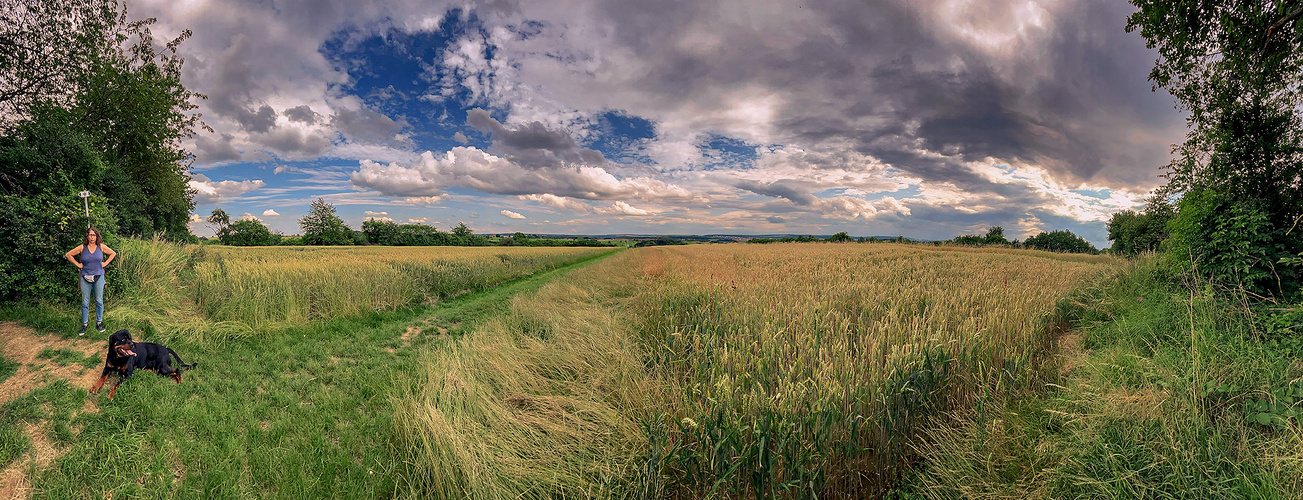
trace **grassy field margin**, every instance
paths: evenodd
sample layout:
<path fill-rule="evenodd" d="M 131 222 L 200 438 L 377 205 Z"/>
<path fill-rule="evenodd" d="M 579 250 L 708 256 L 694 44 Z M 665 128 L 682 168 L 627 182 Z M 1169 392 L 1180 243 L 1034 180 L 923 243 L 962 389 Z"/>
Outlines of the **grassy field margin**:
<path fill-rule="evenodd" d="M 199 368 L 185 374 L 181 386 L 147 372 L 138 372 L 111 400 L 58 380 L 0 407 L 0 452 L 6 456 L 20 454 L 28 447 L 21 432 L 10 436 L 19 426 L 35 426 L 62 454 L 45 470 L 29 471 L 36 488 L 34 498 L 193 497 L 390 498 L 404 481 L 393 450 L 392 405 L 395 381 L 418 366 L 415 352 L 422 346 L 444 342 L 508 307 L 512 295 L 536 288 L 557 276 L 611 254 L 601 252 L 476 293 L 466 293 L 434 305 L 421 304 L 390 311 L 375 311 L 282 328 L 255 338 L 224 338 L 216 343 L 178 331 L 161 340 L 153 330 L 143 339 L 164 341 L 190 362 L 200 362 Z M 59 337 L 77 336 L 66 328 L 67 312 L 44 307 L 5 306 L 3 317 L 25 319 Z M 101 342 L 106 334 L 88 333 Z M 52 350 L 49 358 L 67 358 Z"/>
<path fill-rule="evenodd" d="M 1303 399 L 1296 396 L 1303 377 L 1303 342 L 1295 332 L 1264 329 L 1245 299 L 1207 283 L 1185 281 L 1157 256 L 1137 260 L 1116 278 L 1079 292 L 1066 306 L 1076 330 L 1060 340 L 1060 370 L 1040 391 L 994 394 L 983 405 L 956 413 L 957 420 L 938 423 L 916 449 L 924 461 L 894 494 L 898 498 L 1301 498 L 1303 490 L 1303 432 L 1296 417 L 1258 420 L 1264 404 L 1271 414 L 1289 415 Z"/>

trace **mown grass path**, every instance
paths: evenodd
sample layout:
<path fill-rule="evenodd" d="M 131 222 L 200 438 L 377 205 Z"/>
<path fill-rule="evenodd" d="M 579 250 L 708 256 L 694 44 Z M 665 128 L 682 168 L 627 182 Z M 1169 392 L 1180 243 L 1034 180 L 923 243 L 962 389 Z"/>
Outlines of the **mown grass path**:
<path fill-rule="evenodd" d="M 392 409 L 398 375 L 417 367 L 419 346 L 468 332 L 475 324 L 508 311 L 513 295 L 534 291 L 556 277 L 613 253 L 602 253 L 577 262 L 437 304 L 333 320 L 281 331 L 262 339 L 203 345 L 169 343 L 187 362 L 200 364 L 196 370 L 185 373 L 181 386 L 148 372 L 139 372 L 111 399 L 58 379 L 0 407 L 0 426 L 40 433 L 61 455 L 42 470 L 27 470 L 35 498 L 385 498 L 394 495 L 397 467 L 392 449 Z M 94 334 L 94 341 L 103 342 L 105 334 Z"/>

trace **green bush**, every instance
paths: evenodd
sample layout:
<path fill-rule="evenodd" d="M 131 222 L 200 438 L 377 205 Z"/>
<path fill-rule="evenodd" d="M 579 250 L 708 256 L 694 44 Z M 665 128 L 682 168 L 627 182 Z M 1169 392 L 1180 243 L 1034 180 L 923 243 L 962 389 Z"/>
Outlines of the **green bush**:
<path fill-rule="evenodd" d="M 1301 238 L 1272 225 L 1269 214 L 1245 200 L 1238 200 L 1212 189 L 1201 189 L 1186 193 L 1179 205 L 1179 214 L 1170 224 L 1172 238 L 1170 255 L 1175 259 L 1188 265 L 1199 275 L 1226 284 L 1243 287 L 1247 290 L 1259 294 L 1287 294 L 1298 289 L 1296 267 L 1276 265 L 1291 256 L 1290 249 L 1297 249 Z"/>
<path fill-rule="evenodd" d="M 246 219 L 236 221 L 223 229 L 218 235 L 223 244 L 234 246 L 262 246 L 275 245 L 280 242 L 280 236 L 271 232 L 267 226 L 256 220 Z"/>
<path fill-rule="evenodd" d="M 1097 251 L 1089 242 L 1067 230 L 1058 230 L 1049 232 L 1043 232 L 1029 238 L 1022 243 L 1022 247 L 1057 252 L 1080 253 L 1093 253 Z"/>
<path fill-rule="evenodd" d="M 75 268 L 63 258 L 65 252 L 81 244 L 87 221 L 81 199 L 74 195 L 26 197 L 0 194 L 0 239 L 7 248 L 0 252 L 0 300 L 70 302 L 79 295 L 75 283 Z M 96 201 L 91 213 L 91 223 L 99 228 L 110 248 L 117 245 L 115 217 L 101 198 Z M 111 265 L 107 270 L 112 280 L 115 268 Z"/>

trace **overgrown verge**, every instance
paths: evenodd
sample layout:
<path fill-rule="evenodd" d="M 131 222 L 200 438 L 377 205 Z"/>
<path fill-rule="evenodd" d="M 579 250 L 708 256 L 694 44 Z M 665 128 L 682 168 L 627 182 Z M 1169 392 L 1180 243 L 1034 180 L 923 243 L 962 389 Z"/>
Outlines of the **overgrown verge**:
<path fill-rule="evenodd" d="M 1303 489 L 1303 434 L 1297 417 L 1303 397 L 1303 346 L 1289 311 L 1255 311 L 1242 296 L 1206 282 L 1187 282 L 1154 256 L 1136 262 L 1116 279 L 1080 293 L 1068 308 L 1077 330 L 1064 341 L 1059 380 L 1034 393 L 990 394 L 986 404 L 955 413 L 959 421 L 939 422 L 916 451 L 925 459 L 897 494 L 904 498 L 1291 498 Z"/>

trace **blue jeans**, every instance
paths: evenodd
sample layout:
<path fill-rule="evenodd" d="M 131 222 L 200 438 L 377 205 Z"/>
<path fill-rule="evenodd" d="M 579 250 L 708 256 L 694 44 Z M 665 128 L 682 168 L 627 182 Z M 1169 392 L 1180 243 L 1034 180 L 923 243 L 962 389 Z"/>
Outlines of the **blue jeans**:
<path fill-rule="evenodd" d="M 88 324 L 89 306 L 90 296 L 93 287 L 94 292 L 96 309 L 96 323 L 102 322 L 103 316 L 103 293 L 106 277 L 100 276 L 95 283 L 88 283 L 81 275 L 77 275 L 82 298 L 81 315 L 83 324 Z"/>

